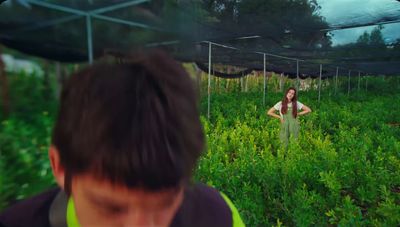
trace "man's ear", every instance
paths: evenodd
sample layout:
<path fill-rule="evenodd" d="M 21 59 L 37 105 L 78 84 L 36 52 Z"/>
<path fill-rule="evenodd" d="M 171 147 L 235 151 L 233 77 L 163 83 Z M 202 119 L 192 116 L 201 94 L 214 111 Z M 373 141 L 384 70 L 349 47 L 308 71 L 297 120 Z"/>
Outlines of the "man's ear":
<path fill-rule="evenodd" d="M 65 170 L 60 161 L 60 157 L 58 149 L 53 145 L 51 145 L 49 149 L 49 158 L 53 174 L 58 185 L 63 189 L 64 189 Z"/>

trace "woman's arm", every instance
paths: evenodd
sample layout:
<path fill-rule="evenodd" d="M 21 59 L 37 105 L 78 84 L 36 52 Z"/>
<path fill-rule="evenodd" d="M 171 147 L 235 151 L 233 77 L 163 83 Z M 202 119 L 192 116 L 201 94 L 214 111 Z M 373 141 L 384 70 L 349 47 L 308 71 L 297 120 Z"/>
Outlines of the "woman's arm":
<path fill-rule="evenodd" d="M 302 111 L 297 114 L 298 116 L 305 115 L 311 112 L 311 110 L 308 106 L 304 105 L 303 104 Z"/>
<path fill-rule="evenodd" d="M 276 111 L 277 110 L 273 107 L 271 108 L 267 111 L 267 115 L 271 116 L 272 117 L 280 119 L 281 122 L 283 122 L 283 120 L 280 115 L 278 115 L 275 113 Z"/>

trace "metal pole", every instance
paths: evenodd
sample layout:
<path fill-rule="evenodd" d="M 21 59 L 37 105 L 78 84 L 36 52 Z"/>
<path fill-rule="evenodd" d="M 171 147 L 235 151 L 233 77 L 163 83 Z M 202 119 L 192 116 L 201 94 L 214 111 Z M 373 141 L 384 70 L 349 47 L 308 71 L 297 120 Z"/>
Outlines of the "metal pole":
<path fill-rule="evenodd" d="M 360 77 L 361 73 L 359 71 L 358 76 L 358 92 L 360 89 Z"/>
<path fill-rule="evenodd" d="M 365 78 L 366 80 L 365 89 L 367 92 L 368 79 L 368 75 L 367 74 Z"/>
<path fill-rule="evenodd" d="M 246 79 L 244 87 L 244 92 L 247 92 L 248 88 L 249 78 L 249 74 L 247 74 L 246 77 Z"/>
<path fill-rule="evenodd" d="M 267 54 L 265 55 L 270 56 L 283 59 L 292 60 L 296 60 L 303 61 L 305 60 L 298 59 L 287 57 L 282 56 L 268 53 L 261 52 L 257 52 L 257 51 L 253 53 L 262 54 Z M 224 47 L 235 49 L 238 49 L 234 47 L 229 47 L 229 46 L 227 47 L 226 45 L 218 44 L 216 45 L 220 45 Z M 217 43 L 212 43 L 215 44 Z"/>
<path fill-rule="evenodd" d="M 350 93 L 350 80 L 351 70 L 349 70 L 348 77 L 348 96 Z"/>
<path fill-rule="evenodd" d="M 208 107 L 207 114 L 209 120 L 210 118 L 210 97 L 211 89 L 210 91 L 211 81 L 211 42 L 209 42 L 209 60 L 208 65 L 209 63 L 208 76 Z"/>
<path fill-rule="evenodd" d="M 264 82 L 263 87 L 264 85 L 263 89 L 264 87 L 263 98 L 263 106 L 265 106 L 266 94 L 266 54 L 263 54 L 263 59 L 264 65 L 263 70 Z"/>
<path fill-rule="evenodd" d="M 216 80 L 214 70 L 212 67 L 211 74 L 212 78 L 211 80 L 211 84 L 213 85 L 210 85 L 210 89 L 216 91 L 217 91 L 216 88 Z"/>
<path fill-rule="evenodd" d="M 97 9 L 92 11 L 90 11 L 90 13 L 95 14 L 100 14 L 108 12 L 113 11 L 124 8 L 131 7 L 135 5 L 138 5 L 144 3 L 149 2 L 149 0 L 131 0 L 133 1 L 123 2 L 118 4 L 114 4 L 110 6 L 102 8 Z"/>
<path fill-rule="evenodd" d="M 92 64 L 93 62 L 93 49 L 92 28 L 91 17 L 92 16 L 88 15 L 86 17 L 87 36 L 88 54 L 88 58 L 89 64 Z"/>
<path fill-rule="evenodd" d="M 335 88 L 335 96 L 337 92 L 338 78 L 338 68 L 340 67 L 336 67 L 336 75 Z"/>
<path fill-rule="evenodd" d="M 241 86 L 240 91 L 243 92 L 244 91 L 244 87 L 243 82 L 244 73 L 242 71 L 242 75 L 240 79 L 240 88 Z"/>
<path fill-rule="evenodd" d="M 318 104 L 320 102 L 321 90 L 321 86 L 322 72 L 322 64 L 320 64 L 320 72 L 319 83 L 318 88 L 319 92 L 318 97 Z"/>
<path fill-rule="evenodd" d="M 162 30 L 159 28 L 147 25 L 142 23 L 130 21 L 125 20 L 111 17 L 102 15 L 95 14 L 91 14 L 92 17 L 98 19 L 113 22 L 113 23 L 122 24 L 134 27 L 138 27 L 147 29 L 158 30 Z"/>
<path fill-rule="evenodd" d="M 59 11 L 73 14 L 78 15 L 86 16 L 87 14 L 86 12 L 79 10 L 74 9 L 72 8 L 66 7 L 59 5 L 38 0 L 27 0 L 28 3 L 51 9 Z"/>
<path fill-rule="evenodd" d="M 297 94 L 299 91 L 299 83 L 300 85 L 299 80 L 299 60 L 296 60 L 296 75 L 297 79 L 296 84 Z"/>

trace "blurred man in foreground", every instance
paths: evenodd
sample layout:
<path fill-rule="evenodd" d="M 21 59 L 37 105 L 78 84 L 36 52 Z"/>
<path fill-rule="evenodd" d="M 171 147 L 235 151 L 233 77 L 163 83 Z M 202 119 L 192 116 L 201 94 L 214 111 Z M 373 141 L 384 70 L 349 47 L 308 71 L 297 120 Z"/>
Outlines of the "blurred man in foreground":
<path fill-rule="evenodd" d="M 49 150 L 49 157 L 54 176 L 59 187 L 19 203 L 0 214 L 0 223 L 7 227 L 22 226 L 60 227 L 121 226 L 185 226 L 189 227 L 230 226 L 244 226 L 236 209 L 226 196 L 211 188 L 204 185 L 192 183 L 192 175 L 204 146 L 204 136 L 199 118 L 197 97 L 191 79 L 179 64 L 161 52 L 137 56 L 130 63 L 118 64 L 96 64 L 72 76 L 63 90 L 59 112 L 52 135 L 52 144 Z"/>

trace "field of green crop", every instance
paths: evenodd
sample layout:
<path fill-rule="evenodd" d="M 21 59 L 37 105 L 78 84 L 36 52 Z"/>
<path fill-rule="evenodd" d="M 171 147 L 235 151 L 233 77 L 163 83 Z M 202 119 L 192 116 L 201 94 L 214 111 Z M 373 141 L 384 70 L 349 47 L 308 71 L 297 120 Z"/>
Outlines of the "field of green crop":
<path fill-rule="evenodd" d="M 359 101 L 342 96 L 334 100 L 324 101 L 319 106 L 306 93 L 301 100 L 313 108 L 314 112 L 307 116 L 301 117 L 301 134 L 298 141 L 290 144 L 288 151 L 281 149 L 278 138 L 279 126 L 278 120 L 266 117 L 264 108 L 257 104 L 258 93 L 218 95 L 214 97 L 212 116 L 210 121 L 203 118 L 204 126 L 208 140 L 208 153 L 202 158 L 197 174 L 197 178 L 224 191 L 232 198 L 239 209 L 246 223 L 250 226 L 266 226 L 283 224 L 287 226 L 323 226 L 330 224 L 345 226 L 380 225 L 394 226 L 400 222 L 400 129 L 388 122 L 400 122 L 399 105 L 393 107 L 393 100 L 400 99 L 399 95 L 383 97 L 365 96 Z M 275 96 L 273 100 L 279 100 L 280 96 Z"/>
<path fill-rule="evenodd" d="M 341 80 L 335 95 L 333 83 L 325 82 L 321 95 L 321 102 L 318 102 L 318 90 L 300 91 L 299 100 L 313 109 L 312 113 L 300 118 L 301 132 L 298 140 L 290 143 L 287 151 L 281 148 L 278 137 L 279 129 L 278 120 L 267 117 L 265 111 L 282 98 L 283 94 L 277 89 L 278 78 L 272 78 L 268 84 L 268 90 L 265 106 L 262 99 L 262 79 L 251 79 L 245 90 L 239 80 L 212 80 L 211 117 L 207 118 L 207 109 L 206 78 L 200 81 L 201 93 L 201 116 L 207 138 L 207 150 L 200 160 L 195 179 L 213 186 L 227 194 L 238 208 L 245 223 L 249 226 L 391 226 L 397 226 L 400 222 L 400 90 L 398 78 L 376 78 L 370 77 L 367 92 L 363 81 L 361 90 L 357 89 L 357 81 L 351 81 L 352 92 L 347 96 L 347 81 Z M 49 98 L 40 79 L 22 75 L 10 76 L 13 113 L 7 120 L 1 115 L 0 141 L 0 210 L 17 200 L 24 198 L 54 185 L 47 157 L 47 149 L 57 105 L 56 98 Z M 284 88 L 290 85 L 291 81 L 286 81 Z"/>

